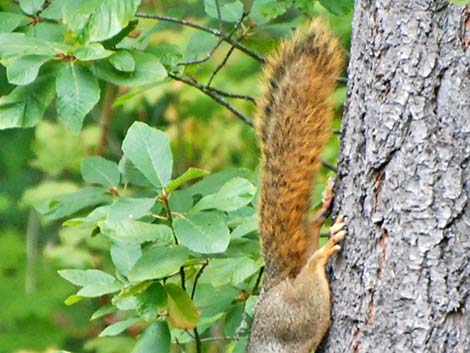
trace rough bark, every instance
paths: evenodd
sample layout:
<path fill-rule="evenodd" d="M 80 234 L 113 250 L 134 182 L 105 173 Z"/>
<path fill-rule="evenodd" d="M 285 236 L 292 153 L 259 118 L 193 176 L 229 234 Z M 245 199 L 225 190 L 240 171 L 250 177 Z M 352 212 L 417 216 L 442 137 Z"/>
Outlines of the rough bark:
<path fill-rule="evenodd" d="M 336 191 L 335 209 L 346 216 L 349 232 L 340 257 L 331 264 L 331 282 L 333 302 L 333 324 L 320 352 L 344 352 L 363 353 L 386 352 L 470 352 L 470 161 L 470 9 L 451 5 L 444 1 L 420 0 L 357 0 L 355 8 L 347 101 L 342 131 L 342 142 Z"/>

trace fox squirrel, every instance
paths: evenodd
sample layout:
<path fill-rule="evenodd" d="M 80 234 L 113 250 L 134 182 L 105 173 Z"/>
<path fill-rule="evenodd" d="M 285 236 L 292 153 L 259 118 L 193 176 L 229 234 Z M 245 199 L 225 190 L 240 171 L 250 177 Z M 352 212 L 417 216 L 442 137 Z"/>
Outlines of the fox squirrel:
<path fill-rule="evenodd" d="M 310 193 L 314 176 L 321 164 L 320 154 L 330 135 L 333 110 L 328 98 L 335 89 L 337 79 L 343 66 L 344 56 L 339 41 L 330 34 L 323 22 L 317 20 L 312 22 L 307 31 L 299 31 L 293 38 L 283 42 L 277 51 L 267 59 L 264 71 L 265 81 L 263 94 L 259 106 L 258 132 L 261 148 L 260 235 L 266 266 L 264 282 L 255 311 L 248 352 L 253 353 L 310 353 L 318 346 L 330 324 L 330 294 L 325 269 L 328 259 L 341 249 L 338 244 L 346 235 L 342 216 L 338 217 L 331 229 L 331 237 L 324 247 L 319 248 L 320 229 L 325 220 L 333 198 L 331 182 L 323 195 L 323 206 L 307 226 Z"/>

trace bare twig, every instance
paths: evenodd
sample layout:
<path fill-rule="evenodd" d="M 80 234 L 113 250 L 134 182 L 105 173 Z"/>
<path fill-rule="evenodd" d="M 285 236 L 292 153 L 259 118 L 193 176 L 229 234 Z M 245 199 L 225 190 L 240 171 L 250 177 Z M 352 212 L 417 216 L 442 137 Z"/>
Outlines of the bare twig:
<path fill-rule="evenodd" d="M 222 37 L 225 42 L 227 42 L 241 51 L 255 59 L 261 62 L 265 62 L 265 58 L 258 53 L 243 45 L 239 42 L 228 36 L 223 34 L 221 31 L 208 27 L 200 25 L 191 21 L 173 17 L 143 13 L 136 13 L 136 17 L 144 18 L 153 19 L 170 22 L 177 23 L 197 29 L 211 34 L 218 37 Z"/>
<path fill-rule="evenodd" d="M 326 168 L 336 173 L 338 172 L 338 171 L 337 167 L 330 163 L 325 161 L 322 161 L 322 165 Z"/>
<path fill-rule="evenodd" d="M 221 16 L 221 12 L 220 7 L 219 0 L 215 0 L 216 9 L 217 13 L 218 23 L 220 32 L 223 33 L 223 25 Z"/>
<path fill-rule="evenodd" d="M 253 96 L 239 94 L 227 92 L 207 85 L 206 86 L 207 89 L 212 91 L 219 95 L 231 98 L 234 98 L 246 100 L 250 101 L 256 105 L 256 100 Z"/>
<path fill-rule="evenodd" d="M 183 62 L 182 62 L 177 65 L 186 65 L 184 66 L 202 63 L 210 59 L 214 53 L 220 46 L 224 41 L 225 36 L 221 36 L 214 46 L 209 52 L 209 53 L 202 58 L 191 61 Z M 240 26 L 242 22 L 246 17 L 247 13 L 244 12 L 233 28 L 228 35 L 227 38 L 231 38 L 235 32 Z M 222 33 L 223 33 L 221 29 L 220 31 Z"/>
<path fill-rule="evenodd" d="M 218 48 L 224 41 L 223 37 L 222 39 L 221 37 L 216 43 L 212 49 L 202 58 L 190 61 L 189 61 L 178 63 L 178 65 L 185 66 L 191 65 L 198 64 L 208 61 L 212 56 L 214 53 Z"/>
<path fill-rule="evenodd" d="M 191 78 L 183 76 L 179 76 L 169 72 L 168 76 L 178 81 L 183 82 L 196 88 L 213 99 L 233 113 L 241 120 L 251 127 L 255 126 L 251 120 L 251 119 L 246 116 L 234 107 L 211 88 L 206 86 Z"/>
<path fill-rule="evenodd" d="M 217 74 L 225 65 L 233 52 L 235 48 L 234 46 L 231 46 L 221 63 L 218 66 L 211 75 L 211 76 L 206 86 L 210 86 L 213 80 Z M 249 14 L 244 12 L 242 16 L 237 25 L 237 27 L 242 24 L 243 19 Z M 237 41 L 241 41 L 246 34 L 247 30 L 246 30 L 238 37 Z M 251 27 L 252 26 L 248 27 L 251 28 Z"/>
<path fill-rule="evenodd" d="M 224 336 L 215 336 L 211 337 L 203 338 L 202 337 L 201 342 L 207 342 L 223 340 L 234 340 L 235 338 L 236 337 Z"/>
<path fill-rule="evenodd" d="M 256 280 L 255 284 L 252 290 L 252 294 L 256 292 L 258 290 L 261 280 L 265 267 L 263 265 L 260 269 L 259 273 Z"/>
<path fill-rule="evenodd" d="M 202 347 L 201 340 L 196 326 L 193 331 L 194 332 L 194 336 L 196 347 L 196 352 L 198 353 L 202 353 Z"/>
<path fill-rule="evenodd" d="M 236 47 L 231 46 L 221 63 L 220 63 L 211 75 L 211 76 L 207 84 L 207 86 L 210 86 L 213 80 L 217 74 L 227 62 L 229 58 L 233 52 L 235 48 Z"/>
<path fill-rule="evenodd" d="M 195 294 L 196 290 L 197 283 L 205 268 L 209 263 L 209 260 L 205 260 L 207 261 L 203 263 L 201 267 L 197 273 L 195 277 L 193 286 L 191 294 L 191 299 L 194 299 Z"/>

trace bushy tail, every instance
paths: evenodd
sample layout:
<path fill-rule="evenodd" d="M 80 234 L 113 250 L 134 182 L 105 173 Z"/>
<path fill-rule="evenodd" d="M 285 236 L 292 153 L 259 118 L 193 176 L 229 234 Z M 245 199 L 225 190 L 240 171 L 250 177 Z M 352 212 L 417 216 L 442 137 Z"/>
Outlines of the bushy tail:
<path fill-rule="evenodd" d="M 293 38 L 283 42 L 278 50 L 268 58 L 265 67 L 264 91 L 259 103 L 258 132 L 261 148 L 260 232 L 267 268 L 267 282 L 270 277 L 281 279 L 295 276 L 306 261 L 306 251 L 309 244 L 307 237 L 306 224 L 309 207 L 309 200 L 313 179 L 321 164 L 321 153 L 330 136 L 333 111 L 329 98 L 334 90 L 343 65 L 343 50 L 338 40 L 330 34 L 326 25 L 320 21 L 314 21 L 306 31 L 299 31 Z"/>

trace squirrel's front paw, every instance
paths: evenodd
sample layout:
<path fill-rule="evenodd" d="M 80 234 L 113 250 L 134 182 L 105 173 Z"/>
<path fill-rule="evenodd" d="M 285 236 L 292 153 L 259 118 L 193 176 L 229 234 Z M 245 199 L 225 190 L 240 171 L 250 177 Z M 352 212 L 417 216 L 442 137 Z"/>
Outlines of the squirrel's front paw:
<path fill-rule="evenodd" d="M 344 223 L 343 216 L 339 215 L 334 224 L 330 229 L 330 237 L 326 244 L 321 248 L 316 251 L 309 260 L 309 264 L 312 265 L 316 263 L 325 265 L 329 258 L 338 252 L 342 248 L 337 244 L 344 239 L 347 234 Z"/>
<path fill-rule="evenodd" d="M 336 220 L 334 224 L 330 229 L 330 240 L 335 245 L 344 239 L 347 233 L 347 231 L 345 228 L 344 220 L 342 215 L 339 215 L 336 219 Z"/>

